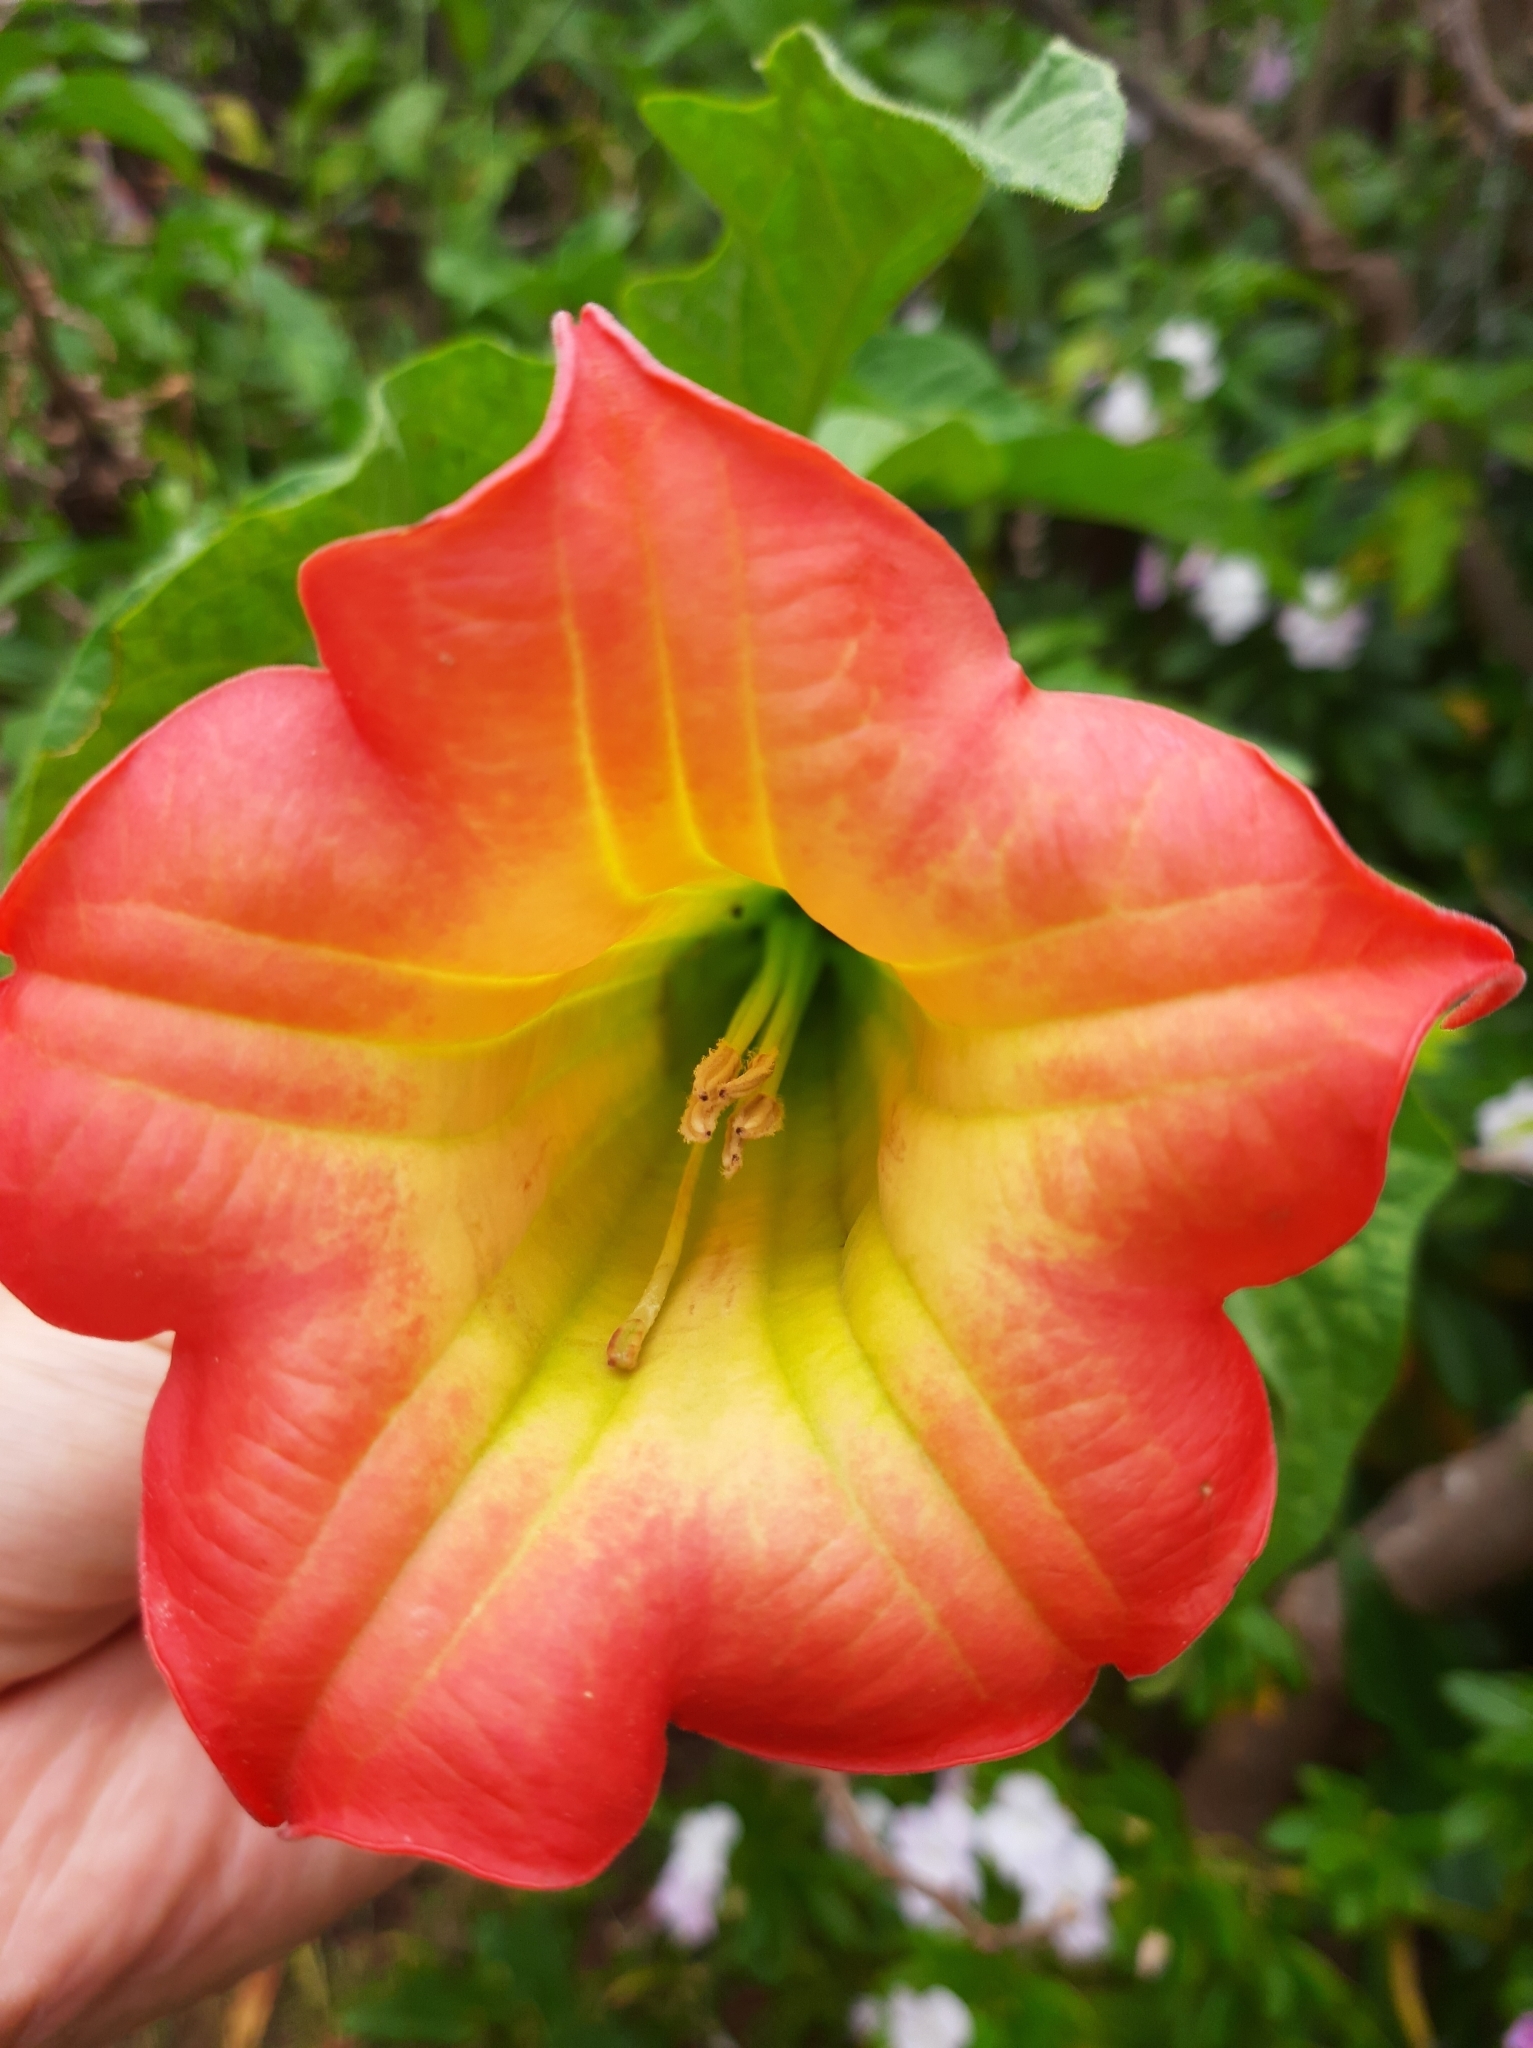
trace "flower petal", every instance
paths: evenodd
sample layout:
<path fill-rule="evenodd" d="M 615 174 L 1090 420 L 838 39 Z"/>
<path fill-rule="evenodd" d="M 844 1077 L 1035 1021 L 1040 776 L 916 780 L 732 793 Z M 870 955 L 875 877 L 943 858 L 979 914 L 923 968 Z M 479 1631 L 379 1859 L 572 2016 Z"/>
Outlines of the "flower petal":
<path fill-rule="evenodd" d="M 0 928 L 19 968 L 0 996 L 0 1277 L 46 1317 L 105 1336 L 179 1333 L 147 1448 L 143 1586 L 153 1647 L 196 1731 L 257 1816 L 539 1884 L 589 1875 L 639 1823 L 655 1788 L 667 1717 L 776 1756 L 889 1771 L 1010 1752 L 1046 1735 L 1084 1696 L 1099 1661 L 1150 1669 L 1211 1618 L 1261 1541 L 1271 1498 L 1271 1440 L 1258 1378 L 1219 1302 L 1322 1256 L 1368 1215 L 1410 1056 L 1434 1016 L 1502 1001 L 1520 978 L 1499 935 L 1386 884 L 1351 857 L 1307 795 L 1245 745 L 1144 705 L 1031 692 L 963 565 L 925 525 L 821 452 L 662 373 L 602 314 L 560 331 L 561 373 L 548 425 L 519 460 L 422 527 L 335 545 L 309 563 L 303 586 L 329 672 L 256 671 L 185 706 L 82 793 L 11 885 Z M 749 926 L 762 885 L 783 888 L 848 945 L 793 1058 L 786 1131 L 699 1199 L 688 1256 L 632 1381 L 605 1369 L 605 1342 L 648 1276 L 681 1165 L 674 1126 L 691 1064 L 728 1016 L 729 933 Z"/>

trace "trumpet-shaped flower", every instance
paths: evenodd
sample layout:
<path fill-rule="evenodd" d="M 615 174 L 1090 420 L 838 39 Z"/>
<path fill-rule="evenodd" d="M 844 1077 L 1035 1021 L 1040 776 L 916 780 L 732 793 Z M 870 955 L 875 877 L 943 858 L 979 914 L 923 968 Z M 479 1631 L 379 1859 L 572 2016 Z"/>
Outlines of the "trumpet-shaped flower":
<path fill-rule="evenodd" d="M 1164 1665 L 1212 1618 L 1263 1541 L 1273 1494 L 1272 1436 L 1259 1377 L 1221 1301 L 1325 1255 L 1369 1215 L 1410 1057 L 1434 1017 L 1478 1015 L 1521 979 L 1499 934 L 1390 885 L 1349 854 L 1310 797 L 1251 747 L 1149 704 L 1030 689 L 964 565 L 922 521 L 814 447 L 664 373 L 602 313 L 558 326 L 558 386 L 542 433 L 514 462 L 420 526 L 335 543 L 306 563 L 301 588 L 324 667 L 253 671 L 187 703 L 84 790 L 9 886 L 0 934 L 17 967 L 0 994 L 0 1279 L 50 1320 L 118 1339 L 177 1332 L 146 1448 L 142 1575 L 147 1637 L 185 1713 L 240 1798 L 261 1819 L 535 1884 L 587 1877 L 639 1826 L 657 1786 L 668 1720 L 772 1757 L 881 1773 L 1017 1752 L 1061 1724 L 1107 1660 L 1134 1674 Z"/>

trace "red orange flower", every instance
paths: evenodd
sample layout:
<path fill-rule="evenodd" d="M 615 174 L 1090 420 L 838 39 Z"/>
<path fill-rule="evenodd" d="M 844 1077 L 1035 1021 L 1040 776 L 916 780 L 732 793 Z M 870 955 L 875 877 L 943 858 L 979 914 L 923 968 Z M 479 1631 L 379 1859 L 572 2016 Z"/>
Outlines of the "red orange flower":
<path fill-rule="evenodd" d="M 1412 1052 L 1435 1016 L 1480 1014 L 1520 980 L 1501 937 L 1388 884 L 1351 857 L 1309 797 L 1252 748 L 1157 708 L 1030 689 L 962 563 L 915 517 L 818 450 L 662 372 L 603 314 L 559 329 L 560 374 L 547 425 L 526 453 L 436 518 L 322 550 L 301 584 L 325 667 L 247 673 L 185 706 L 86 789 L 13 881 L 0 932 L 18 965 L 0 1003 L 0 1277 L 50 1319 L 109 1336 L 178 1332 L 146 1462 L 144 1589 L 149 1639 L 191 1723 L 252 1813 L 379 1848 L 419 1850 L 516 1883 L 570 1882 L 598 1868 L 646 1813 L 669 1719 L 771 1756 L 891 1771 L 1019 1750 L 1060 1723 L 1107 1660 L 1135 1673 L 1166 1662 L 1214 1615 L 1262 1541 L 1272 1497 L 1272 1443 L 1260 1381 L 1220 1302 L 1320 1258 L 1366 1219 Z M 664 1256 L 648 1332 L 607 1352 Z M 710 1164 L 759 1125 L 732 1179 Z"/>

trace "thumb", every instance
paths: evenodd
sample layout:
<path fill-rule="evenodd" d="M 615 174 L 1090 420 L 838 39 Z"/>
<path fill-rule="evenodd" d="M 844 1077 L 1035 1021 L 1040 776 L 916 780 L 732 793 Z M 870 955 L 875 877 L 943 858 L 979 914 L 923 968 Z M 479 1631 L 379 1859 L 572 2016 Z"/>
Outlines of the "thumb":
<path fill-rule="evenodd" d="M 0 1701 L 0 2042 L 19 2048 L 56 2041 L 77 2048 L 113 2040 L 290 1950 L 404 1874 L 410 1865 L 319 1839 L 289 1841 L 260 1826 L 239 1807 L 181 1719 L 136 1632 L 125 1632 L 58 1672 L 18 1688 Z"/>

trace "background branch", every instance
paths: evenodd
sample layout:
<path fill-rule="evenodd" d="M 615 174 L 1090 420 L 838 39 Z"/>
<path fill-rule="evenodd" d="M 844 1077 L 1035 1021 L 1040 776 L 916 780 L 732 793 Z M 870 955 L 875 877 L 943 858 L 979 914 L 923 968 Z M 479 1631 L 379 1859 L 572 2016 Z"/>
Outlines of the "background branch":
<path fill-rule="evenodd" d="M 1458 72 L 1476 112 L 1504 145 L 1526 152 L 1533 151 L 1533 104 L 1520 105 L 1513 101 L 1500 84 L 1485 37 L 1477 0 L 1423 0 L 1428 23 L 1453 66 Z"/>
<path fill-rule="evenodd" d="M 1375 1566 L 1400 1604 L 1422 1615 L 1444 1614 L 1533 1569 L 1533 1401 L 1499 1431 L 1459 1455 L 1411 1474 L 1356 1530 Z M 1259 1710 L 1213 1721 L 1180 1781 L 1190 1823 L 1201 1831 L 1254 1837 L 1292 1796 L 1297 1765 L 1325 1755 L 1335 1742 L 1347 1711 L 1344 1684 L 1344 1603 L 1338 1564 L 1330 1559 L 1292 1577 L 1275 1603 L 1276 1614 L 1302 1643 L 1311 1672 L 1311 1689 Z"/>
<path fill-rule="evenodd" d="M 61 312 L 48 272 L 21 254 L 0 218 L 0 273 L 21 306 L 22 347 L 46 385 L 50 401 L 43 434 L 61 460 L 62 473 L 52 494 L 58 509 L 75 531 L 88 538 L 118 530 L 124 490 L 148 474 L 151 466 L 139 456 L 138 446 L 143 400 L 105 398 L 94 378 L 72 375 L 61 360 L 53 334 Z"/>

